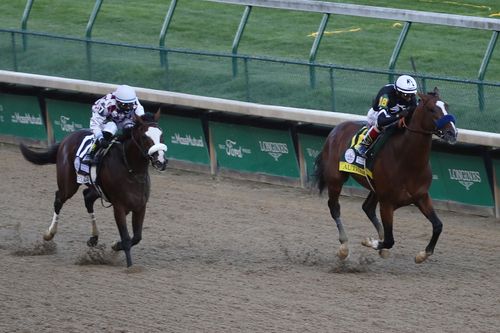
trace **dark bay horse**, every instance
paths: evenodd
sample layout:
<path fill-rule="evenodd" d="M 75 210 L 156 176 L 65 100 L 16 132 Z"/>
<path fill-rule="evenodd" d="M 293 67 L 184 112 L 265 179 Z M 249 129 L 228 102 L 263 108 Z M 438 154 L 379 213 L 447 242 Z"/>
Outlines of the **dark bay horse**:
<path fill-rule="evenodd" d="M 351 138 L 364 124 L 357 122 L 344 122 L 335 127 L 328 136 L 322 150 L 316 159 L 314 175 L 320 193 L 327 187 L 329 197 L 328 204 L 331 216 L 335 220 L 341 245 L 337 254 L 342 260 L 348 256 L 348 239 L 341 220 L 339 197 L 344 183 L 350 175 L 360 184 L 370 191 L 362 206 L 362 208 L 378 232 L 379 240 L 367 239 L 363 241 L 363 245 L 377 249 L 382 257 L 387 254 L 384 249 L 389 249 L 394 245 L 393 230 L 393 215 L 395 210 L 401 207 L 414 204 L 432 224 L 432 236 L 425 250 L 418 253 L 414 262 L 420 263 L 426 260 L 433 252 L 442 229 L 442 223 L 434 210 L 429 191 L 432 179 L 432 173 L 429 161 L 432 143 L 432 136 L 436 135 L 445 141 L 452 144 L 456 142 L 457 136 L 454 117 L 447 112 L 447 105 L 439 98 L 439 92 L 436 87 L 433 93 L 419 94 L 420 99 L 417 107 L 407 118 L 406 128 L 393 134 L 381 149 L 377 156 L 373 166 L 373 181 L 359 175 L 339 171 L 339 160 L 349 146 Z M 376 204 L 380 205 L 381 225 L 376 214 Z"/>
<path fill-rule="evenodd" d="M 104 156 L 98 169 L 98 184 L 105 196 L 113 206 L 114 216 L 121 239 L 112 246 L 115 251 L 124 250 L 128 267 L 132 265 L 130 249 L 141 240 L 143 223 L 150 192 L 150 180 L 148 170 L 149 161 L 157 169 L 161 171 L 165 170 L 167 162 L 165 154 L 167 148 L 163 141 L 162 130 L 158 127 L 159 111 L 155 114 L 147 113 L 141 117 L 136 117 L 134 127 L 125 133 L 119 141 L 111 146 L 108 153 Z M 24 158 L 37 165 L 50 164 L 56 164 L 58 189 L 55 193 L 54 208 L 54 213 L 51 225 L 44 236 L 44 240 L 51 240 L 57 232 L 57 226 L 61 209 L 64 203 L 74 195 L 80 186 L 76 180 L 76 174 L 73 162 L 82 139 L 92 133 L 88 130 L 81 130 L 72 133 L 66 137 L 62 141 L 51 146 L 48 150 L 41 152 L 28 149 L 24 144 L 19 145 Z M 92 235 L 87 243 L 90 247 L 97 245 L 98 233 L 93 207 L 94 203 L 101 195 L 94 185 L 86 185 L 83 194 L 86 208 L 91 217 L 92 229 Z M 126 217 L 132 211 L 132 222 L 133 236 L 131 239 L 128 231 Z"/>

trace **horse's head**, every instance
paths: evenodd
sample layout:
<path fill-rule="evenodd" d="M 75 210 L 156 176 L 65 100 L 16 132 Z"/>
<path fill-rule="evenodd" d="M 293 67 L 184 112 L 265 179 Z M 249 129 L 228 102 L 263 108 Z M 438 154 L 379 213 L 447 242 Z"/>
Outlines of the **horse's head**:
<path fill-rule="evenodd" d="M 132 138 L 137 144 L 141 150 L 143 155 L 150 160 L 153 167 L 158 170 L 164 171 L 168 161 L 165 156 L 167 148 L 163 141 L 163 133 L 160 127 L 158 127 L 158 120 L 160 116 L 160 111 L 158 111 L 154 114 L 147 113 L 140 117 L 136 116 L 135 119 L 136 123 L 132 132 Z"/>
<path fill-rule="evenodd" d="M 457 139 L 458 131 L 455 125 L 455 117 L 448 112 L 448 104 L 441 100 L 439 94 L 439 90 L 434 87 L 434 91 L 426 94 L 418 94 L 421 99 L 414 113 L 412 118 L 417 118 L 412 120 L 411 124 L 414 125 L 420 122 L 420 130 L 415 128 L 412 130 L 436 135 L 450 144 L 456 143 Z"/>

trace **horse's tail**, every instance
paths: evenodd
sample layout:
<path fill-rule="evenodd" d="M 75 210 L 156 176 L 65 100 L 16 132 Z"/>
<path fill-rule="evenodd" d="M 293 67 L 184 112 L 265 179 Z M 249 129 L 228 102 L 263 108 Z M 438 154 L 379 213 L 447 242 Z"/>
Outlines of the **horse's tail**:
<path fill-rule="evenodd" d="M 32 163 L 39 165 L 50 164 L 55 164 L 57 160 L 57 154 L 59 146 L 59 143 L 52 145 L 48 150 L 42 151 L 35 151 L 28 148 L 25 144 L 21 143 L 20 148 L 21 152 L 25 159 Z"/>
<path fill-rule="evenodd" d="M 326 185 L 326 182 L 324 178 L 324 165 L 321 151 L 317 156 L 315 160 L 314 166 L 314 170 L 312 175 L 313 179 L 313 186 L 316 186 L 318 189 L 320 194 L 322 193 Z"/>

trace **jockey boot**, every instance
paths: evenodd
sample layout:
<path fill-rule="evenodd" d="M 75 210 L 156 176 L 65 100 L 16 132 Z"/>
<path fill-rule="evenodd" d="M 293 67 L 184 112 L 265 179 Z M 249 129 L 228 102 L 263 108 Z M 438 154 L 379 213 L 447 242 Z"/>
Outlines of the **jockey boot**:
<path fill-rule="evenodd" d="M 103 137 L 95 141 L 89 152 L 89 156 L 92 164 L 96 165 L 99 161 L 99 157 L 96 152 L 100 149 L 104 149 L 108 147 L 113 136 L 113 134 L 109 132 L 103 131 Z"/>
<path fill-rule="evenodd" d="M 92 145 L 87 155 L 88 162 L 89 160 L 91 164 L 96 164 L 97 162 L 96 153 L 99 148 L 99 141 L 95 141 Z"/>
<path fill-rule="evenodd" d="M 378 136 L 380 132 L 379 133 L 378 129 L 374 126 L 370 128 L 361 142 L 356 148 L 356 150 L 361 156 L 365 157 L 368 150 Z"/>

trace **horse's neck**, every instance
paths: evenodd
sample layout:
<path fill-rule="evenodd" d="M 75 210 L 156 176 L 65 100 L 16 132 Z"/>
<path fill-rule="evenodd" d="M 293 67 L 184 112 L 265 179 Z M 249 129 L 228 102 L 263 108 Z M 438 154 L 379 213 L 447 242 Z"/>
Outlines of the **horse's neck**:
<path fill-rule="evenodd" d="M 427 132 L 418 126 L 410 126 L 411 130 L 410 129 L 406 129 L 403 135 L 403 140 L 401 140 L 403 154 L 409 157 L 403 160 L 407 160 L 409 165 L 414 166 L 419 168 L 428 163 L 430 155 L 432 144 L 432 134 L 426 133 Z"/>
<path fill-rule="evenodd" d="M 142 173 L 147 172 L 148 168 L 148 161 L 141 150 L 138 144 L 132 138 L 124 142 L 123 151 L 124 157 L 129 169 L 132 169 L 136 173 Z"/>

